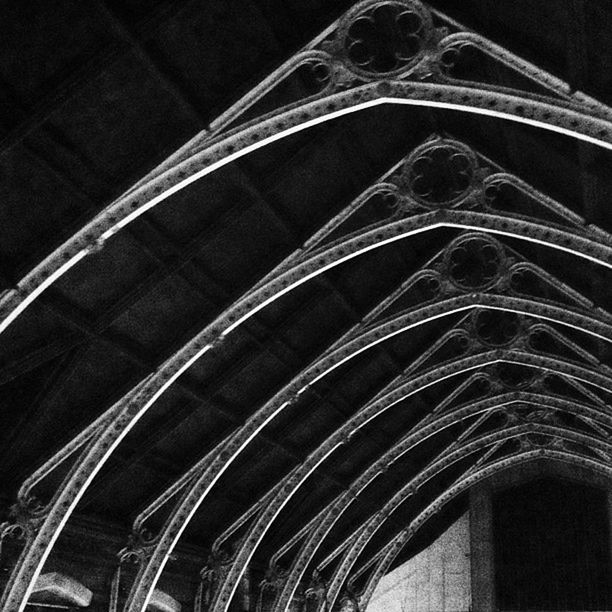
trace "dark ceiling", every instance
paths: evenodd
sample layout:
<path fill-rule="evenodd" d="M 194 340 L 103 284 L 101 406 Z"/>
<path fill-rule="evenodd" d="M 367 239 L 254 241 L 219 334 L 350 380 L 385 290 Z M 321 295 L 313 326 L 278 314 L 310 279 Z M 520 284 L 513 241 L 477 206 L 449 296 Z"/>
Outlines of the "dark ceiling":
<path fill-rule="evenodd" d="M 43 571 L 69 574 L 93 591 L 92 610 L 108 610 L 113 578 L 137 515 L 195 465 L 202 471 L 221 456 L 221 444 L 345 334 L 350 338 L 410 309 L 463 295 L 500 294 L 541 303 L 521 316 L 503 301 L 474 298 L 472 305 L 385 338 L 313 382 L 260 430 L 220 475 L 185 528 L 156 585 L 190 610 L 204 569 L 215 566 L 221 534 L 247 512 L 248 520 L 221 542 L 225 556 L 240 553 L 258 521 L 268 526 L 248 560 L 253 602 L 274 554 L 315 517 L 344 494 L 355 498 L 324 535 L 301 579 L 302 587 L 332 580 L 337 557 L 324 565 L 325 558 L 441 453 L 452 451 L 462 440 L 533 423 L 607 440 L 611 424 L 566 408 L 539 420 L 525 403 L 512 412 L 473 413 L 435 430 L 358 490 L 354 482 L 464 382 L 466 391 L 436 413 L 508 390 L 606 407 L 609 397 L 611 269 L 594 260 L 612 254 L 612 150 L 522 122 L 428 105 L 383 104 L 332 119 L 268 144 L 189 184 L 137 218 L 56 279 L 4 330 L 0 343 L 1 424 L 0 501 L 6 520 L 26 520 L 34 531 L 75 468 L 100 429 L 34 487 L 44 510 L 36 517 L 13 505 L 26 478 L 125 397 L 143 379 L 160 371 L 170 358 L 299 248 L 307 254 L 311 237 L 424 141 L 433 147 L 418 178 L 425 183 L 422 207 L 411 208 L 379 192 L 322 239 L 317 248 L 378 225 L 427 213 L 452 195 L 466 194 L 464 160 L 456 140 L 476 152 L 479 174 L 468 178 L 479 194 L 461 204 L 467 210 L 535 221 L 571 235 L 557 250 L 512 228 L 488 239 L 452 222 L 378 247 L 322 272 L 265 306 L 218 341 L 160 395 L 103 462 L 74 509 L 45 562 Z M 49 0 L 37 2 L 4 2 L 1 8 L 0 290 L 5 300 L 26 296 L 21 279 L 188 140 L 215 125 L 214 120 L 355 3 L 349 1 L 297 0 L 97 0 L 93 1 Z M 612 6 L 607 1 L 435 0 L 431 6 L 568 83 L 570 97 L 576 89 L 612 106 Z M 353 568 L 365 564 L 480 458 L 489 461 L 514 453 L 521 444 L 547 446 L 521 431 L 486 453 L 466 454 L 414 490 L 366 543 Z M 458 77 L 524 90 L 526 78 L 507 67 L 469 51 L 456 68 Z M 396 565 L 429 543 L 466 508 L 467 488 L 431 517 L 395 558 Z M 233 125 L 307 96 L 317 81 L 297 70 Z M 359 427 L 351 425 L 380 392 L 429 371 L 428 382 Z M 271 517 L 263 513 L 274 497 L 263 497 L 294 469 L 306 477 Z M 504 170 L 561 204 L 555 209 L 508 181 L 483 189 L 485 176 Z M 0 562 L 6 583 L 25 542 L 8 529 Z M 496 357 L 446 379 L 440 365 L 493 350 Z M 147 530 L 155 535 L 167 521 L 181 491 L 147 519 Z M 306 469 L 309 461 L 343 425 L 355 433 Z M 566 443 L 573 454 L 605 462 L 606 452 L 575 440 Z M 430 271 L 379 313 L 375 308 L 422 268 Z M 119 607 L 126 601 L 137 567 L 129 558 L 118 589 Z M 405 168 L 391 178 L 400 189 L 415 189 Z M 278 562 L 288 569 L 301 544 L 298 540 Z M 547 316 L 546 305 L 573 313 L 574 318 Z M 502 365 L 513 360 L 504 351 L 525 355 L 525 365 Z M 586 330 L 577 328 L 576 317 L 591 318 Z M 529 355 L 541 355 L 544 361 L 529 363 Z M 598 252 L 592 258 L 583 238 Z M 511 267 L 529 261 L 534 269 Z"/>

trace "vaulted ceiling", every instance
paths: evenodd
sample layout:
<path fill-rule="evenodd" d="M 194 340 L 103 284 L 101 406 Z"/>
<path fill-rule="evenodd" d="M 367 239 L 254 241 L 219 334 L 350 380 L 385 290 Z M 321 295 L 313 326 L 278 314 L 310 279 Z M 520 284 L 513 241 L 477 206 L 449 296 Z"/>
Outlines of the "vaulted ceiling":
<path fill-rule="evenodd" d="M 562 462 L 609 477 L 611 452 L 612 200 L 612 7 L 605 1 L 558 0 L 554 3 L 435 0 L 303 1 L 98 0 L 90 3 L 47 1 L 2 5 L 0 184 L 0 374 L 2 413 L 0 457 L 3 610 L 22 610 L 41 573 L 60 572 L 92 590 L 91 610 L 144 610 L 155 588 L 189 609 L 267 608 L 281 610 L 304 597 L 313 610 L 348 597 L 363 608 L 381 575 L 425 546 L 465 509 L 469 487 L 491 475 L 526 462 Z"/>

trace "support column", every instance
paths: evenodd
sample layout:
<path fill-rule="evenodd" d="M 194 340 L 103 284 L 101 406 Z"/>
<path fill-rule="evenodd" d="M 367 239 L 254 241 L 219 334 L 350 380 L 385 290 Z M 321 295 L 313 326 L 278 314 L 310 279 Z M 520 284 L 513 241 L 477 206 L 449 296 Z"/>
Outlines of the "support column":
<path fill-rule="evenodd" d="M 472 607 L 472 612 L 492 612 L 496 610 L 495 603 L 495 585 L 492 512 L 492 503 L 490 491 L 483 487 L 475 487 L 470 492 L 470 548 Z"/>

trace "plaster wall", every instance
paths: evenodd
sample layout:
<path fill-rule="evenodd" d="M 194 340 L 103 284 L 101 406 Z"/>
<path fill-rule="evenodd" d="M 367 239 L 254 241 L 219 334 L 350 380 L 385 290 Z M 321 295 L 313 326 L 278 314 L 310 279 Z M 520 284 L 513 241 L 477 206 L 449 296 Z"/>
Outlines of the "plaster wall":
<path fill-rule="evenodd" d="M 466 612 L 470 611 L 471 591 L 470 560 L 470 529 L 469 514 L 466 513 L 432 544 L 426 549 L 385 576 L 378 585 L 368 605 L 367 612 Z"/>

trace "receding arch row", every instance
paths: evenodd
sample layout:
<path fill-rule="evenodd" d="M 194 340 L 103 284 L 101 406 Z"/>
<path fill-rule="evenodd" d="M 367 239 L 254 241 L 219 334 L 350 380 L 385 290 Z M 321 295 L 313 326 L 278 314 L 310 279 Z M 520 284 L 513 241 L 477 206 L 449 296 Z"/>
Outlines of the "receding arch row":
<path fill-rule="evenodd" d="M 72 257 L 70 253 L 66 251 L 67 257 L 66 261 L 62 265 L 62 269 L 57 269 L 48 276 L 43 278 L 43 284 L 47 282 L 46 286 L 51 283 L 54 279 L 59 277 L 59 275 L 65 271 L 72 265 L 70 257 Z M 70 476 L 74 476 L 74 484 L 80 483 L 79 486 L 87 486 L 88 482 L 93 478 L 93 474 L 84 470 L 77 474 L 76 472 Z M 63 498 L 62 505 L 69 510 L 66 510 L 69 512 L 74 506 L 69 498 Z M 82 459 L 92 461 L 96 458 L 92 454 L 86 455 L 92 447 L 88 447 L 87 451 Z M 388 90 L 388 86 L 385 84 L 383 84 L 377 94 L 384 93 Z M 100 449 L 104 449 L 104 444 L 113 443 L 113 439 L 109 437 L 105 439 L 105 443 L 101 444 Z M 104 453 L 100 452 L 98 457 L 102 462 L 108 456 Z M 94 248 L 97 248 L 99 245 L 98 239 L 94 239 Z M 130 406 L 132 412 L 136 412 L 138 409 L 135 404 L 134 406 Z M 92 240 L 91 236 L 87 236 L 83 237 L 88 241 Z M 389 101 L 381 99 L 383 101 L 376 101 L 376 103 L 385 103 Z M 114 422 L 112 426 L 116 426 L 118 423 L 121 427 L 121 422 Z M 393 93 L 393 89 L 396 85 L 391 84 L 391 93 Z M 110 234 L 108 235 L 103 235 L 102 238 L 108 238 Z M 524 112 L 525 108 L 524 106 L 521 106 L 522 112 Z M 579 109 L 577 112 L 579 115 L 583 109 Z M 3 296 L 9 298 L 10 298 L 10 294 Z M 17 297 L 20 299 L 23 297 L 21 294 Z M 24 301 L 26 301 L 30 298 L 26 297 L 25 296 Z M 460 103 L 465 105 L 465 100 Z M 96 436 L 101 432 L 96 432 L 95 434 Z M 117 222 L 117 227 L 119 227 L 119 222 Z M 122 408 L 125 407 L 125 404 L 120 407 Z M 556 106 L 560 105 L 557 101 Z M 87 243 L 91 246 L 91 242 Z M 41 289 L 43 291 L 44 286 Z M 106 424 L 103 426 L 106 427 Z M 25 285 L 23 288 L 25 289 Z"/>
<path fill-rule="evenodd" d="M 358 337 L 345 339 L 345 343 L 326 353 L 324 357 L 300 375 L 279 394 L 270 400 L 267 407 L 276 410 L 279 404 L 283 405 L 286 400 L 296 396 L 308 384 L 308 375 L 320 378 L 339 364 L 369 347 L 411 327 L 414 321 L 413 317 L 416 312 L 402 313 L 391 319 L 362 330 Z M 555 308 L 549 309 L 550 303 L 543 304 L 545 311 L 539 310 L 539 302 L 514 299 L 510 297 L 484 294 L 477 296 L 473 294 L 456 298 L 452 298 L 432 306 L 434 312 L 444 309 L 447 313 L 461 311 L 466 303 L 471 304 L 468 310 L 475 306 L 498 307 L 525 313 L 529 313 L 555 320 Z M 190 488 L 175 507 L 174 513 L 180 515 L 181 509 L 190 509 L 192 504 L 200 504 L 206 494 L 209 483 L 205 480 L 196 480 L 196 472 L 192 470 L 189 474 L 191 482 Z M 200 473 L 200 477 L 204 476 L 204 471 L 220 452 L 220 446 L 194 466 Z M 566 306 L 559 306 L 556 311 L 559 315 L 559 319 L 569 323 L 566 316 L 571 310 Z M 582 312 L 590 317 L 592 310 L 588 309 Z M 424 313 L 431 312 L 428 307 L 420 309 Z M 135 525 L 136 533 L 141 525 L 138 520 Z M 162 532 L 162 536 L 170 526 L 168 522 Z M 575 328 L 577 320 L 574 320 L 571 324 Z M 162 547 L 159 554 L 164 558 Z M 587 328 L 589 323 L 585 321 Z"/>
<path fill-rule="evenodd" d="M 77 451 L 80 441 L 84 444 L 89 436 L 100 442 L 94 453 L 87 454 L 90 465 L 100 466 L 106 457 L 105 450 L 113 447 L 127 431 L 122 428 L 124 423 L 130 428 L 140 416 L 175 379 L 203 354 L 212 348 L 215 342 L 256 311 L 301 283 L 306 281 L 322 271 L 378 246 L 427 229 L 447 226 L 477 227 L 480 222 L 500 233 L 522 232 L 526 236 L 531 231 L 530 239 L 557 244 L 559 248 L 590 258 L 609 260 L 610 249 L 606 242 L 607 234 L 574 228 L 569 231 L 500 215 L 496 215 L 450 211 L 453 223 L 444 223 L 447 213 L 441 212 L 427 213 L 411 219 L 382 225 L 325 248 L 261 286 L 228 309 L 220 319 L 208 326 L 181 350 L 165 362 L 157 372 L 143 381 L 142 386 L 109 409 L 75 444 L 69 445 L 71 453 Z M 74 482 L 87 485 L 92 477 L 82 463 L 80 471 L 72 474 Z M 65 498 L 61 500 L 61 507 L 70 511 L 75 506 Z M 228 325 L 221 334 L 215 325 L 223 322 Z M 461 218 L 467 223 L 461 226 Z M 405 224 L 407 231 L 402 231 Z"/>
<path fill-rule="evenodd" d="M 372 329 L 376 329 L 374 342 L 379 342 L 405 330 L 404 315 L 395 315 L 394 321 L 384 321 L 382 326 L 379 322 L 369 327 L 365 324 L 370 321 L 375 321 L 403 292 L 410 291 L 411 285 L 424 275 L 433 274 L 432 263 L 444 253 L 444 251 L 432 259 L 424 268 L 412 275 L 410 279 L 402 284 L 400 288 L 387 297 L 364 318 L 361 324 L 353 328 L 325 352 L 319 361 L 341 347 L 350 354 L 350 340 L 360 339 L 365 340 Z M 568 287 L 560 283 L 532 264 L 521 261 L 511 265 L 506 274 L 516 270 L 528 270 L 542 277 L 545 282 L 552 282 L 556 289 L 564 293 L 571 303 L 584 307 L 586 305 L 591 314 L 591 302 Z M 153 504 L 140 514 L 134 526 L 135 533 L 139 532 L 142 522 L 191 479 L 196 471 L 200 469 L 203 462 L 199 462 L 156 500 Z M 556 317 L 554 309 L 547 312 L 539 311 L 538 316 L 559 322 L 563 319 L 565 324 L 576 327 L 576 320 L 569 314 L 571 309 L 566 306 L 556 309 Z M 501 308 L 525 312 L 520 299 L 514 301 L 504 297 L 485 295 L 484 299 L 491 300 L 486 302 L 488 307 L 496 308 L 500 306 L 500 300 L 505 301 Z M 357 340 L 356 349 L 364 350 L 363 342 Z M 443 301 L 445 308 L 449 308 L 452 301 Z M 297 377 L 303 378 L 308 374 L 308 369 Z M 574 347 L 570 350 L 580 353 L 579 347 Z M 468 234 L 460 238 L 459 242 L 472 235 Z M 594 326 L 588 332 L 597 334 Z M 546 310 L 550 302 L 546 302 L 543 309 Z M 303 391 L 303 387 L 297 389 L 297 394 Z M 365 349 L 373 345 L 366 342 Z M 325 370 L 317 378 L 325 374 L 329 370 Z M 457 302 L 457 306 L 461 309 L 463 305 Z M 469 298 L 474 298 L 476 294 L 472 294 Z M 539 306 L 534 303 L 536 310 Z"/>
<path fill-rule="evenodd" d="M 200 178 L 257 149 L 295 133 L 346 114 L 384 104 L 398 104 L 455 110 L 506 119 L 557 132 L 612 150 L 612 122 L 584 113 L 579 106 L 552 100 L 524 97 L 503 92 L 471 87 L 417 82 L 409 83 L 385 82 L 371 83 L 329 95 L 321 99 L 295 105 L 277 114 L 235 131 L 157 176 L 153 180 L 119 198 L 36 266 L 0 298 L 0 333 L 6 329 L 40 294 L 86 256 L 100 249 L 103 243 L 145 212 Z"/>
<path fill-rule="evenodd" d="M 395 385 L 391 385 L 387 392 L 378 394 L 377 398 L 358 412 L 314 451 L 302 465 L 300 471 L 292 475 L 275 500 L 271 501 L 251 529 L 245 543 L 236 556 L 234 563 L 225 580 L 224 589 L 219 591 L 217 609 L 221 610 L 228 605 L 240 576 L 250 559 L 256 546 L 290 497 L 314 469 L 342 444 L 347 442 L 353 432 L 392 406 L 440 380 L 496 362 L 525 364 L 529 359 L 529 354 L 512 351 L 492 351 L 474 357 L 474 360 L 460 359 L 433 368 L 424 373 L 411 375 L 407 380 Z M 597 371 L 590 367 L 573 369 L 576 365 L 564 361 L 547 358 L 538 358 L 530 364 L 546 368 L 550 371 L 565 371 L 566 375 L 583 380 Z M 604 388 L 609 387 L 609 382 L 602 381 Z M 129 608 L 130 612 L 134 612 L 140 608 Z"/>
<path fill-rule="evenodd" d="M 231 436 L 229 440 L 220 444 L 195 465 L 189 476 L 189 484 L 176 503 L 158 536 L 147 544 L 152 547 L 152 554 L 137 577 L 128 608 L 136 611 L 145 602 L 160 575 L 169 553 L 177 543 L 187 523 L 226 468 L 264 426 L 311 384 L 354 356 L 396 334 L 444 315 L 480 307 L 490 307 L 539 315 L 568 322 L 567 315 L 574 312 L 565 306 L 553 306 L 533 300 L 483 294 L 469 294 L 433 304 L 405 313 L 365 331 L 356 338 L 336 348 L 303 372 L 257 411 L 244 427 Z M 593 319 L 592 310 L 582 309 L 582 316 L 572 319 L 572 324 L 591 334 L 598 325 Z M 352 428 L 364 426 L 377 412 L 371 414 L 361 411 L 343 430 L 342 436 L 350 435 Z M 602 338 L 612 339 L 612 328 L 606 322 L 598 330 Z M 435 382 L 436 378 L 434 367 L 431 382 Z M 320 455 L 321 462 L 325 455 Z"/>
<path fill-rule="evenodd" d="M 608 427 L 612 424 L 612 414 L 605 406 L 596 407 L 541 393 L 522 391 L 514 391 L 496 395 L 458 406 L 436 417 L 437 409 L 417 423 L 412 430 L 366 469 L 351 485 L 349 493 L 342 493 L 326 507 L 324 514 L 307 536 L 293 561 L 275 605 L 277 612 L 283 612 L 290 603 L 306 570 L 313 560 L 316 553 L 333 527 L 352 503 L 356 495 L 362 490 L 380 473 L 386 470 L 390 464 L 394 462 L 425 440 L 429 433 L 436 433 L 451 426 L 468 417 L 486 413 L 486 416 L 516 405 L 553 411 L 557 410 L 585 416 L 592 418 Z M 354 546 L 362 540 L 360 535 Z M 479 418 L 476 424 L 482 424 Z"/>
<path fill-rule="evenodd" d="M 347 550 L 340 564 L 336 567 L 329 585 L 328 596 L 331 602 L 335 600 L 346 577 L 368 543 L 391 514 L 414 492 L 414 488 L 433 478 L 458 461 L 478 451 L 504 441 L 527 434 L 537 434 L 581 444 L 604 452 L 609 455 L 612 448 L 611 443 L 606 439 L 576 431 L 570 428 L 535 422 L 503 427 L 472 440 L 468 439 L 459 445 L 453 444 L 442 452 L 423 470 L 393 495 L 369 521 L 351 548 Z"/>
<path fill-rule="evenodd" d="M 335 53 L 315 49 L 329 33 L 341 37 L 349 21 L 372 5 L 384 3 L 366 0 L 358 3 L 310 44 L 305 51 L 297 54 L 213 122 L 213 133 L 205 132 L 199 134 L 141 181 L 117 199 L 19 281 L 17 287 L 7 292 L 0 301 L 0 332 L 4 330 L 37 296 L 89 253 L 100 248 L 105 241 L 146 211 L 198 179 L 255 150 L 289 135 L 346 114 L 381 104 L 401 104 L 450 109 L 502 118 L 558 132 L 612 150 L 612 116 L 608 107 L 583 94 L 574 94 L 566 83 L 477 34 L 462 32 L 443 37 L 436 52 L 429 50 L 429 44 L 404 68 L 393 73 L 364 72 L 351 61 L 346 52 Z M 443 65 L 442 56 L 448 49 L 460 49 L 465 45 L 478 47 L 491 57 L 556 94 L 556 98 L 483 83 L 453 79 L 438 67 L 436 74 L 441 82 L 423 82 L 417 69 L 428 62 Z M 272 111 L 233 129 L 226 130 L 249 107 L 300 66 L 314 61 L 327 66 L 333 76 L 322 92 Z M 420 2 L 401 0 L 405 7 L 418 12 L 426 24 L 427 38 L 434 39 L 430 9 Z M 347 87 L 341 76 L 347 70 L 359 84 Z"/>
<path fill-rule="evenodd" d="M 397 335 L 441 317 L 464 312 L 472 312 L 481 308 L 528 315 L 561 324 L 594 336 L 599 339 L 612 341 L 612 317 L 601 316 L 605 312 L 599 311 L 599 318 L 595 318 L 591 309 L 572 309 L 568 306 L 545 301 L 488 293 L 474 293 L 448 298 L 435 303 L 402 311 L 391 317 L 362 328 L 352 330 L 297 376 L 265 404 L 262 411 L 297 396 L 309 386 L 359 354 Z M 139 531 L 146 519 L 172 497 L 203 469 L 211 455 L 217 454 L 219 446 L 198 462 L 171 487 L 139 514 L 135 522 L 135 531 Z"/>
<path fill-rule="evenodd" d="M 264 535 L 263 532 L 258 532 L 256 527 L 254 527 L 245 538 L 249 543 L 249 547 L 255 547 L 259 541 L 258 537 Z M 288 494 L 283 489 L 283 493 L 277 496 L 276 500 L 271 501 L 267 506 L 270 511 L 283 505 Z M 272 513 L 266 517 L 260 520 L 260 527 L 263 529 L 267 529 L 270 521 L 274 518 L 274 514 Z M 291 495 L 302 484 L 303 480 L 301 481 L 297 480 L 300 475 L 296 474 L 286 480 L 296 480 L 294 485 L 295 489 L 291 489 Z M 319 454 L 319 458 L 324 457 L 326 449 L 324 443 L 321 448 Z M 308 477 L 308 473 L 301 475 L 304 479 Z M 350 432 L 345 431 L 345 436 L 350 436 Z M 588 361 L 593 361 L 587 357 L 584 358 Z M 382 392 L 376 397 L 379 398 L 383 392 Z M 248 552 L 248 547 L 245 553 L 246 555 Z M 539 327 L 537 324 L 533 327 Z M 389 387 L 393 388 L 394 384 Z M 350 424 L 346 427 L 350 428 Z M 336 437 L 332 440 L 335 441 Z"/>
<path fill-rule="evenodd" d="M 67 251 L 63 254 L 67 256 L 63 260 L 65 260 L 59 268 L 55 270 L 49 275 L 43 278 L 43 282 L 48 286 L 57 276 L 57 274 L 61 274 L 69 268 L 71 264 L 70 261 L 71 254 Z M 555 100 L 553 105 L 560 106 L 558 105 L 565 106 L 569 108 L 574 110 L 570 111 L 579 114 L 583 113 L 584 109 L 589 107 L 589 104 L 586 104 L 586 108 L 582 106 L 588 101 L 582 99 L 577 102 L 560 102 L 557 100 Z M 444 91 L 450 92 L 451 98 L 459 91 L 456 85 L 436 85 L 437 88 L 433 95 L 436 98 L 444 97 L 443 96 Z M 357 97 L 353 96 L 353 99 L 345 102 L 349 105 L 342 110 L 343 113 L 351 105 L 351 112 L 354 110 L 359 110 L 361 104 L 358 99 L 361 94 L 358 92 L 364 91 L 368 88 L 364 86 L 365 87 L 360 88 L 356 88 L 357 93 L 358 93 Z M 382 91 L 377 90 L 374 94 L 378 95 L 382 92 L 384 94 L 389 90 L 392 94 L 393 87 L 401 87 L 404 85 L 400 83 L 395 83 L 390 86 L 385 82 L 382 82 L 380 89 Z M 158 183 L 155 187 L 152 187 L 152 182 L 151 184 L 153 193 L 160 192 L 154 197 L 161 196 L 159 201 L 169 194 L 164 192 L 163 187 L 160 187 Z M 246 133 L 244 130 L 250 130 L 257 122 L 256 120 L 252 125 L 250 124 L 243 127 L 245 128 L 236 128 L 234 136 Z M 100 241 L 93 236 L 94 235 L 90 233 L 85 236 L 86 241 L 94 240 L 93 250 L 94 250 L 100 246 Z M 20 294 L 17 297 L 20 299 L 27 294 L 27 288 L 24 286 L 20 286 L 21 291 L 17 292 Z M 82 473 L 78 475 L 80 482 L 87 482 L 88 478 Z M 282 131 L 273 135 L 273 139 L 282 137 L 288 133 L 282 132 Z M 516 108 L 520 115 L 525 114 L 525 106 L 521 106 Z M 508 92 L 493 91 L 490 95 L 500 95 L 503 97 Z M 418 84 L 411 85 L 409 89 L 418 88 L 422 88 L 423 84 L 416 83 Z M 294 112 L 298 106 L 287 107 L 286 112 Z M 326 115 L 321 115 L 324 119 L 328 119 L 334 117 L 333 113 Z M 269 121 L 265 130 L 269 130 L 275 127 Z M 372 101 L 377 104 L 387 102 L 388 100 L 383 99 L 379 100 Z M 489 106 L 490 107 L 496 106 L 497 102 L 496 102 L 491 98 Z M 66 508 L 70 508 L 70 503 L 64 500 L 63 505 Z M 580 123 L 577 119 L 573 119 L 574 127 L 579 126 L 579 122 Z M 467 101 L 464 95 L 461 101 L 461 105 L 465 105 Z M 232 134 L 228 134 L 220 137 L 222 140 L 232 136 Z M 125 219 L 119 221 L 117 227 L 125 225 L 123 222 Z M 138 189 L 130 191 L 130 196 L 133 196 L 138 190 Z M 5 294 L 4 298 L 9 299 L 12 294 L 10 293 Z M 264 123 L 267 121 L 272 119 L 272 117 L 264 117 Z M 118 220 L 109 216 L 109 221 L 114 222 Z M 185 170 L 185 167 L 183 167 L 177 171 L 180 176 L 180 172 Z M 72 450 L 76 450 L 78 448 L 76 444 L 71 447 Z M 592 121 L 598 121 L 602 119 L 596 118 L 591 117 Z M 304 124 L 300 129 L 308 127 L 311 124 Z M 100 432 L 94 432 L 92 428 L 92 435 L 96 436 Z M 197 154 L 201 153 L 203 149 L 199 147 Z M 77 257 L 85 256 L 82 252 L 80 255 L 77 252 Z M 455 103 L 454 99 L 451 99 L 450 105 Z M 232 160 L 229 158 L 224 158 L 225 162 Z M 103 449 L 106 443 L 108 443 L 108 439 L 102 445 Z M 211 146 L 216 146 L 214 142 L 210 142 Z M 422 100 L 415 103 L 421 104 L 424 102 Z M 425 93 L 423 99 L 427 99 L 427 94 Z M 158 202 L 156 201 L 154 202 L 148 202 L 152 205 Z M 119 412 L 120 407 L 117 407 L 117 410 L 113 412 Z M 465 89 L 466 85 L 464 83 L 461 87 Z M 98 459 L 102 459 L 105 455 L 101 455 Z M 109 237 L 106 233 L 102 238 Z M 115 414 L 106 415 L 110 418 Z M 177 358 L 184 358 L 184 355 L 181 355 Z M 558 83 L 552 85 L 555 87 L 558 86 Z M 322 113 L 325 113 L 326 111 L 320 109 Z M 189 180 L 197 178 L 192 176 Z M 186 158 L 181 161 L 181 163 L 185 162 Z M 31 299 L 26 296 L 24 299 Z M 249 152 L 246 150 L 241 153 Z M 429 87 L 429 84 L 426 84 L 426 87 Z M 366 104 L 369 103 L 366 99 Z M 593 110 L 594 106 L 590 109 Z M 127 219 L 128 222 L 131 218 Z M 546 105 L 546 102 L 542 103 Z M 300 118 L 304 120 L 304 117 Z M 547 118 L 550 119 L 550 116 Z M 150 381 L 146 381 L 147 383 Z"/>
<path fill-rule="evenodd" d="M 544 459 L 561 462 L 580 467 L 584 467 L 612 479 L 612 468 L 608 462 L 583 455 L 579 453 L 546 447 L 524 449 L 481 467 L 473 472 L 469 472 L 460 478 L 415 518 L 407 529 L 399 534 L 381 550 L 380 560 L 377 566 L 368 579 L 359 599 L 360 609 L 365 609 L 380 579 L 385 575 L 396 556 L 422 525 L 452 499 L 479 482 L 509 468 L 529 462 Z"/>
<path fill-rule="evenodd" d="M 387 469 L 389 465 L 395 461 L 432 435 L 455 424 L 463 418 L 498 409 L 519 402 L 536 405 L 534 401 L 546 404 L 547 395 L 513 392 L 459 407 L 437 417 L 426 415 L 400 440 L 391 447 L 351 484 L 347 491 L 341 494 L 318 513 L 316 517 L 308 523 L 308 529 L 298 537 L 290 540 L 294 545 L 297 541 L 305 539 L 289 571 L 282 571 L 276 565 L 278 554 L 272 557 L 269 568 L 272 575 L 284 576 L 283 592 L 279 597 L 286 595 L 289 602 L 307 565 L 319 546 L 344 511 L 379 473 Z M 304 479 L 288 493 L 283 490 L 283 485 L 289 484 L 296 478 L 293 473 L 284 478 L 279 489 L 281 493 L 268 500 L 266 516 L 254 522 L 249 530 L 241 538 L 241 555 L 245 549 L 255 552 L 273 521 L 293 494 L 304 482 Z M 608 426 L 612 425 L 612 417 L 604 407 L 596 408 L 582 405 L 588 415 Z M 557 397 L 549 403 L 559 409 L 569 410 L 572 406 L 571 402 Z M 219 576 L 216 587 L 228 588 L 229 566 L 227 571 Z M 274 510 L 278 510 L 275 516 L 270 516 Z M 277 607 L 282 608 L 283 603 L 277 603 Z M 290 548 L 286 545 L 282 547 L 287 551 Z"/>
<path fill-rule="evenodd" d="M 412 218 L 391 222 L 333 245 L 314 255 L 262 286 L 226 311 L 224 320 L 233 322 L 224 330 L 225 334 L 264 306 L 303 282 L 332 267 L 365 251 L 418 232 L 449 225 L 456 227 L 462 218 L 470 228 L 479 223 L 509 234 L 513 229 L 521 236 L 521 230 L 531 232 L 530 238 L 552 244 L 559 243 L 558 248 L 570 248 L 581 255 L 596 258 L 599 253 L 605 260 L 602 264 L 609 266 L 611 247 L 601 240 L 601 233 L 588 238 L 588 232 L 570 231 L 523 220 L 489 214 L 458 211 L 448 211 L 444 213 L 428 213 Z M 34 540 L 26 545 L 28 559 L 39 559 L 33 563 L 20 563 L 19 572 L 26 572 L 26 566 L 33 574 L 39 571 L 57 535 L 94 475 L 122 438 L 155 400 L 172 384 L 174 380 L 203 354 L 212 348 L 215 340 L 221 336 L 217 323 L 213 322 L 142 384 L 135 396 L 118 402 L 101 419 L 107 421 L 92 433 L 93 437 L 70 473 L 62 488 L 53 499 L 50 509 L 35 537 L 37 553 L 32 550 Z M 23 595 L 29 587 L 19 578 L 9 581 L 10 592 L 20 591 L 18 598 L 24 602 Z M 453 224 L 443 222 L 450 214 Z M 25 580 L 31 585 L 32 579 Z"/>

